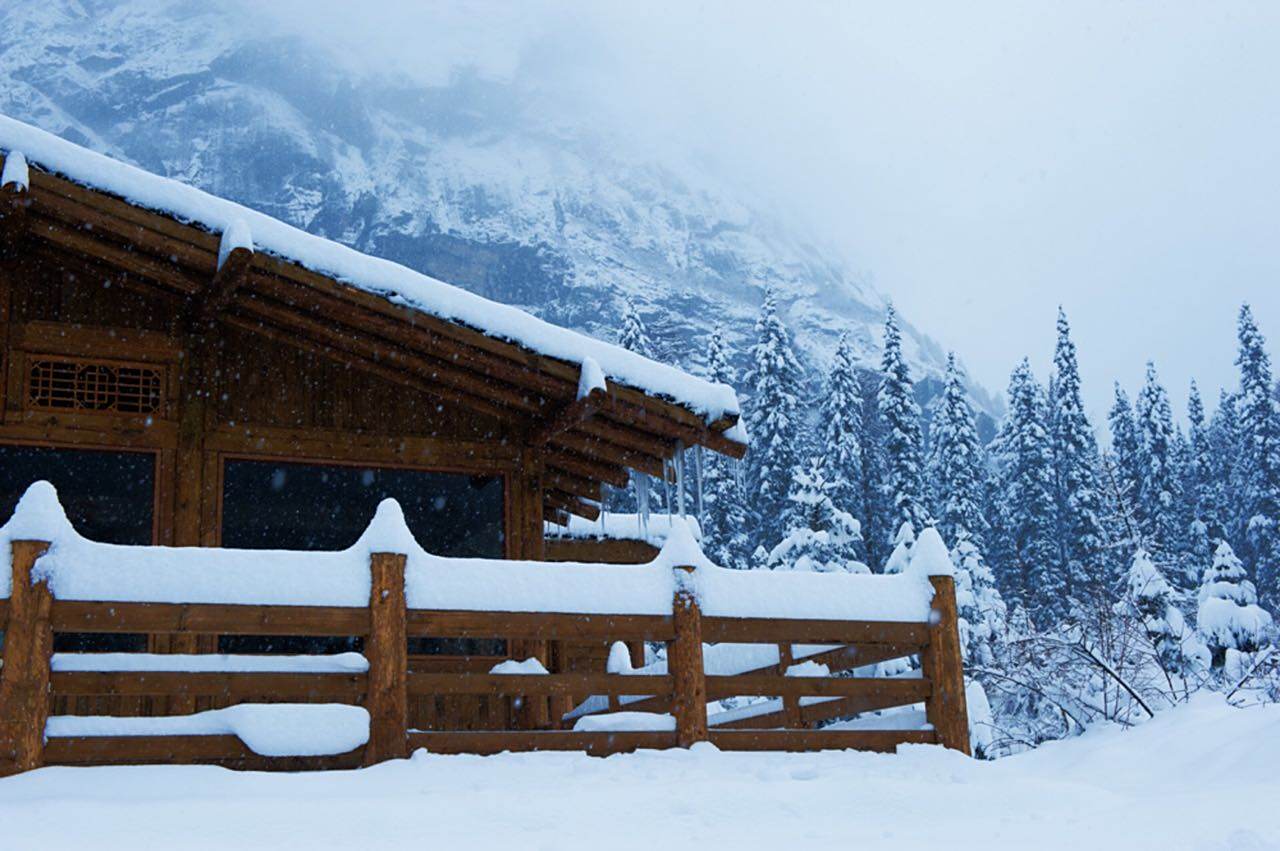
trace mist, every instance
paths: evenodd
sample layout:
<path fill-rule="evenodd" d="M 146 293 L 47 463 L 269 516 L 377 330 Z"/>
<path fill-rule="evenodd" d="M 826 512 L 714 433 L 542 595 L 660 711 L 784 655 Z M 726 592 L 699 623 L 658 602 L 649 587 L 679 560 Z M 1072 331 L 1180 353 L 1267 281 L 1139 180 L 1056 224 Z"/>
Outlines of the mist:
<path fill-rule="evenodd" d="M 354 16 L 348 3 L 278 0 L 262 10 L 276 27 L 331 49 L 359 75 L 405 78 L 420 86 L 440 86 L 462 71 L 510 84 L 535 108 L 575 133 L 587 126 L 619 154 L 712 174 L 791 220 L 877 286 L 921 329 L 961 355 L 976 380 L 998 392 L 1016 361 L 1028 354 L 1043 378 L 1050 364 L 1056 308 L 1062 305 L 1073 323 L 1091 415 L 1100 426 L 1116 379 L 1133 389 L 1152 358 L 1178 404 L 1195 377 L 1212 405 L 1217 387 L 1234 385 L 1235 314 L 1249 300 L 1271 341 L 1280 340 L 1280 239 L 1280 111 L 1275 92 L 1280 53 L 1280 8 L 1273 4 L 1144 4 L 1113 2 L 869 5 L 744 3 L 468 3 L 365 2 Z"/>

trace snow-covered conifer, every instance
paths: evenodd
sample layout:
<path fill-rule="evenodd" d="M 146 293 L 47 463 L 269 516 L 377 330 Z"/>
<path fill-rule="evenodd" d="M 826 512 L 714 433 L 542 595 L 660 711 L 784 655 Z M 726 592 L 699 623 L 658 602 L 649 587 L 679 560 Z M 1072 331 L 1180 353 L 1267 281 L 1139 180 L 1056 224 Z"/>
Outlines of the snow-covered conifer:
<path fill-rule="evenodd" d="M 1004 595 L 1027 607 L 1033 619 L 1052 624 L 1070 611 L 1065 578 L 1062 574 L 1055 541 L 1056 521 L 1051 441 L 1045 426 L 1045 399 L 1026 358 L 1012 373 L 1007 393 L 1009 409 L 993 448 L 1000 470 L 1000 529 L 1004 537 L 1003 552 L 1010 560 L 999 575 Z"/>
<path fill-rule="evenodd" d="M 1135 406 L 1135 421 L 1139 436 L 1137 514 L 1148 542 L 1173 570 L 1173 577 L 1181 589 L 1194 588 L 1194 581 L 1183 571 L 1179 556 L 1183 552 L 1184 530 L 1179 517 L 1180 486 L 1175 453 L 1175 433 L 1168 395 L 1158 379 L 1154 364 L 1148 361 L 1145 382 Z"/>
<path fill-rule="evenodd" d="M 982 511 L 982 486 L 985 463 L 976 430 L 973 411 L 968 402 L 962 375 L 953 353 L 948 355 L 943 397 L 932 426 L 931 476 L 935 490 L 938 528 L 946 541 L 957 542 L 961 529 L 976 545 L 981 546 L 988 525 Z"/>
<path fill-rule="evenodd" d="M 1072 597 L 1099 591 L 1105 583 L 1105 537 L 1101 517 L 1103 508 L 1098 473 L 1100 459 L 1095 434 L 1084 410 L 1076 351 L 1065 314 L 1060 308 L 1057 323 L 1058 336 L 1054 360 L 1056 374 L 1051 389 L 1050 401 L 1058 528 L 1057 537 L 1066 593 Z"/>
<path fill-rule="evenodd" d="M 1114 460 L 1117 498 L 1122 504 L 1122 510 L 1132 513 L 1136 521 L 1138 514 L 1136 503 L 1139 497 L 1139 484 L 1141 477 L 1141 442 L 1132 406 L 1126 393 L 1117 381 L 1114 390 L 1114 400 L 1108 418 L 1112 441 L 1111 453 Z"/>
<path fill-rule="evenodd" d="M 1221 541 L 1214 554 L 1212 563 L 1204 572 L 1198 596 L 1197 630 L 1211 653 L 1213 669 L 1223 669 L 1229 651 L 1252 652 L 1259 650 L 1266 643 L 1266 633 L 1272 622 L 1271 615 L 1257 605 L 1257 596 L 1254 584 L 1248 580 L 1242 564 L 1226 541 Z"/>
<path fill-rule="evenodd" d="M 981 551 L 965 529 L 957 529 L 957 541 L 951 552 L 951 559 L 955 568 L 955 582 L 960 634 L 965 663 L 988 667 L 995 664 L 998 657 L 997 645 L 1004 631 L 1007 618 L 1006 606 L 995 584 L 994 575 L 984 560 Z"/>
<path fill-rule="evenodd" d="M 624 299 L 621 321 L 621 328 L 618 341 L 623 348 L 646 357 L 654 357 L 653 347 L 649 332 L 633 300 L 629 297 Z"/>
<path fill-rule="evenodd" d="M 1236 361 L 1240 374 L 1240 387 L 1236 409 L 1238 414 L 1241 452 L 1239 460 L 1242 492 L 1237 495 L 1243 514 L 1246 547 L 1245 564 L 1257 578 L 1263 600 L 1280 600 L 1280 588 L 1275 587 L 1280 577 L 1280 436 L 1280 412 L 1277 408 L 1270 359 L 1249 305 L 1241 307 L 1238 323 L 1239 350 Z"/>
<path fill-rule="evenodd" d="M 894 309 L 890 304 L 886 313 L 881 385 L 879 395 L 879 408 L 885 429 L 884 447 L 886 486 L 898 522 L 909 522 L 922 528 L 927 521 L 922 467 L 923 447 L 919 407 L 915 399 L 913 386 L 901 345 L 901 334 Z"/>
<path fill-rule="evenodd" d="M 1188 547 L 1190 558 L 1202 565 L 1212 557 L 1211 541 L 1224 535 L 1218 515 L 1214 489 L 1214 466 L 1203 404 L 1196 382 L 1192 380 L 1188 400 L 1188 457 L 1182 471 L 1182 493 L 1185 517 L 1189 518 Z"/>
<path fill-rule="evenodd" d="M 735 466 L 736 462 L 717 453 L 707 453 L 703 459 L 703 484 L 704 510 L 702 520 L 703 541 L 702 546 L 712 560 L 723 567 L 746 568 L 751 549 L 751 530 L 748 520 L 746 499 Z M 706 375 L 709 380 L 732 386 L 736 385 L 736 377 L 730 362 L 722 330 L 718 325 L 712 332 L 708 342 Z"/>
<path fill-rule="evenodd" d="M 914 529 L 911 523 L 907 521 L 903 521 L 896 534 L 893 541 L 893 550 L 885 562 L 883 573 L 888 574 L 899 574 L 904 572 L 910 564 L 912 547 L 914 546 L 916 537 Z"/>
<path fill-rule="evenodd" d="M 824 461 L 816 456 L 796 472 L 788 498 L 785 533 L 782 539 L 768 554 L 768 567 L 775 569 L 820 572 L 849 572 L 865 573 L 869 570 L 858 558 L 861 535 L 858 521 L 853 516 L 834 505 L 831 496 L 832 488 L 824 479 Z"/>
<path fill-rule="evenodd" d="M 864 512 L 862 484 L 862 402 L 851 342 L 846 334 L 841 336 L 825 386 L 825 393 L 822 402 L 823 425 L 819 448 L 824 465 L 823 474 L 835 507 L 860 519 Z"/>
<path fill-rule="evenodd" d="M 1136 552 L 1126 579 L 1124 604 L 1141 619 L 1148 639 L 1162 668 L 1169 672 L 1184 672 L 1190 658 L 1194 658 L 1195 635 L 1188 627 L 1182 614 L 1174 602 L 1175 592 L 1147 553 L 1140 549 Z"/>
<path fill-rule="evenodd" d="M 886 468 L 884 452 L 884 424 L 879 411 L 878 397 L 880 380 L 877 373 L 867 370 L 858 377 L 862 401 L 860 427 L 862 512 L 863 543 L 866 560 L 873 570 L 882 570 L 892 551 L 894 534 L 901 524 L 896 517 L 886 482 Z"/>
<path fill-rule="evenodd" d="M 775 540 L 780 537 L 786 500 L 796 466 L 803 425 L 799 409 L 801 368 L 793 350 L 787 329 L 778 315 L 775 294 L 767 288 L 755 328 L 758 339 L 751 349 L 751 370 L 747 377 L 750 393 L 752 448 L 751 481 L 754 510 L 758 519 L 757 540 Z"/>

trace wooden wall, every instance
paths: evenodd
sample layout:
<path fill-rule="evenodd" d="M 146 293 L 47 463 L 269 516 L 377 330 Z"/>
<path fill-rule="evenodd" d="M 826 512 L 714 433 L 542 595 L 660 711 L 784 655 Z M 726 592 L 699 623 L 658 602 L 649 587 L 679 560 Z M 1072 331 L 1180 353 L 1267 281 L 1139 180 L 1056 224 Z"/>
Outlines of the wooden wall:
<path fill-rule="evenodd" d="M 192 333 L 184 320 L 182 303 L 79 266 L 77 260 L 40 253 L 0 260 L 0 442 L 71 448 L 125 449 L 152 452 L 157 458 L 153 541 L 157 544 L 215 546 L 220 543 L 221 469 L 228 457 L 253 457 L 442 470 L 504 476 L 506 490 L 504 525 L 507 557 L 539 559 L 542 555 L 542 496 L 539 455 L 518 445 L 520 438 L 497 421 L 289 344 L 288 340 L 215 324 L 208 332 Z M 32 409 L 27 400 L 26 373 L 33 356 L 148 365 L 163 372 L 163 405 L 152 415 Z M 418 724 L 465 729 L 508 724 L 506 707 L 420 700 Z M 149 713 L 147 704 L 124 705 L 119 698 L 82 698 L 53 708 L 62 712 Z M 212 652 L 217 637 L 151 635 L 148 643 L 154 652 Z M 434 656 L 422 663 L 445 669 L 488 668 L 491 662 Z M 512 654 L 549 656 L 545 645 L 512 643 Z"/>
<path fill-rule="evenodd" d="M 158 455 L 155 543 L 206 546 L 219 544 L 220 470 L 226 457 L 254 457 L 375 465 L 502 475 L 506 482 L 506 536 L 508 557 L 542 557 L 542 513 L 538 455 L 518 446 L 520 438 L 501 422 L 296 347 L 283 340 L 216 323 L 208 334 L 187 331 L 179 302 L 144 293 L 56 259 L 37 254 L 0 262 L 0 340 L 3 407 L 0 441 L 68 447 L 150 450 Z M 162 410 L 147 416 L 103 412 L 32 410 L 25 402 L 25 369 L 33 354 L 158 366 L 164 377 Z"/>

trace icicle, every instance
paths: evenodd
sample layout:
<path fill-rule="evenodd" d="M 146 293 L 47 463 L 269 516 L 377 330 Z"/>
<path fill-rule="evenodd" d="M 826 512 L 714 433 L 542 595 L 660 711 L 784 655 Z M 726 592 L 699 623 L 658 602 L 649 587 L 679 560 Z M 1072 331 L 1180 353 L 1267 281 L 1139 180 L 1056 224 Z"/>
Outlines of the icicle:
<path fill-rule="evenodd" d="M 649 540 L 649 520 L 650 514 L 649 481 L 646 475 L 637 473 L 633 479 L 636 491 L 637 507 L 641 537 L 645 540 Z"/>
<path fill-rule="evenodd" d="M 671 477 L 672 477 L 671 470 L 672 464 L 671 459 L 663 458 L 663 474 L 662 478 L 663 482 L 665 502 L 665 508 L 669 519 L 672 515 L 672 510 Z"/>
<path fill-rule="evenodd" d="M 677 441 L 676 452 L 672 459 L 675 471 L 675 484 L 677 495 L 677 511 L 681 518 L 687 517 L 685 506 L 685 449 L 682 441 Z"/>
<path fill-rule="evenodd" d="M 694 455 L 696 507 L 698 525 L 701 531 L 704 520 L 704 490 L 703 486 L 704 476 L 704 465 L 703 446 L 699 445 L 695 448 Z"/>

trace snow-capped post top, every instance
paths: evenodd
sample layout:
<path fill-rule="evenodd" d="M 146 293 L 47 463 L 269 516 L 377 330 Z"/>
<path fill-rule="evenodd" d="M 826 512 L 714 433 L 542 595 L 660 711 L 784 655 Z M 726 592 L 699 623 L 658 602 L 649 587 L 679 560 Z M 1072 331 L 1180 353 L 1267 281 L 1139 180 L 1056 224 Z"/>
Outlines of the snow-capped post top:
<path fill-rule="evenodd" d="M 220 271 L 233 251 L 237 249 L 245 249 L 252 252 L 254 248 L 250 227 L 244 219 L 235 219 L 222 233 L 219 248 L 218 262 L 217 266 Z"/>
<path fill-rule="evenodd" d="M 576 398 L 580 400 L 590 396 L 594 391 L 607 392 L 607 386 L 605 374 L 597 361 L 586 355 L 582 360 L 579 385 Z"/>
<path fill-rule="evenodd" d="M 923 530 L 911 548 L 909 569 L 913 573 L 923 576 L 954 576 L 954 566 L 941 536 L 935 528 L 931 526 Z"/>
<path fill-rule="evenodd" d="M 7 550 L 9 543 L 16 540 L 54 542 L 76 533 L 60 504 L 55 487 L 47 481 L 41 480 L 30 485 L 20 499 L 11 517 L 0 530 L 0 540 Z"/>
<path fill-rule="evenodd" d="M 394 498 L 386 498 L 380 502 L 370 523 L 355 545 L 358 550 L 369 552 L 410 554 L 420 548 L 407 524 L 402 508 Z"/>
<path fill-rule="evenodd" d="M 8 152 L 5 159 L 3 171 L 0 175 L 0 188 L 6 188 L 14 185 L 19 191 L 26 192 L 29 188 L 29 169 L 27 161 L 23 153 L 15 150 Z"/>

